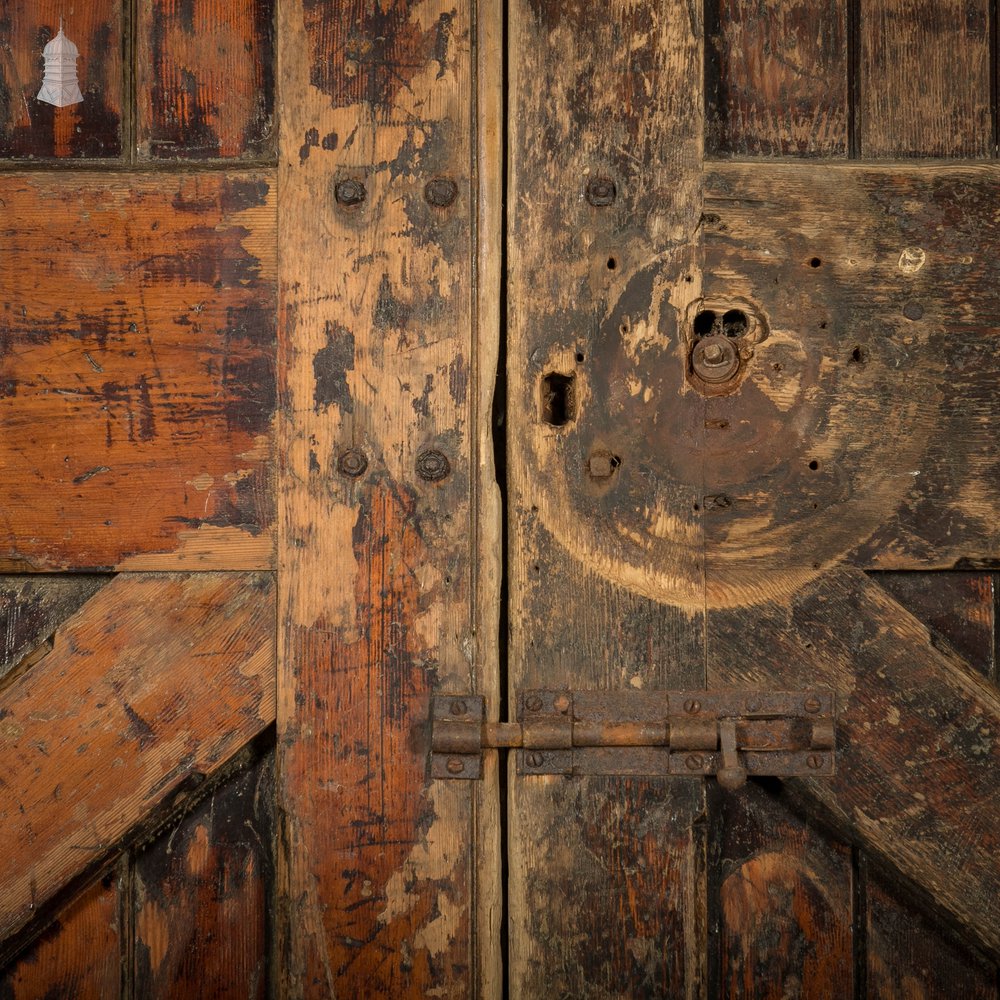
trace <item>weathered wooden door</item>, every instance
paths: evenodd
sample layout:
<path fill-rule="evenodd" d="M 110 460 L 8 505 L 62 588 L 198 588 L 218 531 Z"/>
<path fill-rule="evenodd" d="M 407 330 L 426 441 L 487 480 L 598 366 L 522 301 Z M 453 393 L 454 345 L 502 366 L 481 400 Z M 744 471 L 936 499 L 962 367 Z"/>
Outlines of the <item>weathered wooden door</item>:
<path fill-rule="evenodd" d="M 998 997 L 1000 866 L 995 622 L 1000 478 L 995 429 L 1000 311 L 995 9 L 985 0 L 784 0 L 768 4 L 689 0 L 415 2 L 411 0 L 102 0 L 73 4 L 0 2 L 0 469 L 2 473 L 0 995 L 16 997 Z M 519 774 L 514 754 L 491 750 L 436 777 L 430 759 L 432 695 L 456 718 L 483 695 L 488 720 L 516 718 L 526 690 L 633 692 L 730 689 L 837 692 L 836 775 L 721 789 L 711 777 Z M 59 108 L 38 101 L 43 52 L 61 17 L 78 48 L 82 104 Z"/>

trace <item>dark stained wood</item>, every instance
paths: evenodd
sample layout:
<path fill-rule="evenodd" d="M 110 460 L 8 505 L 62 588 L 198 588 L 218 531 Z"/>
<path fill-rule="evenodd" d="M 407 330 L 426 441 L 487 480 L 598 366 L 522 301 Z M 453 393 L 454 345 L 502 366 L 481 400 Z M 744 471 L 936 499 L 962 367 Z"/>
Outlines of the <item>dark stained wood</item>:
<path fill-rule="evenodd" d="M 866 877 L 865 931 L 868 996 L 886 1000 L 958 1000 L 996 1000 L 998 993 L 997 967 L 970 953 L 939 933 L 928 919 L 920 915 L 912 906 L 900 902 L 882 881 Z"/>
<path fill-rule="evenodd" d="M 1000 751 L 1000 697 L 996 688 L 950 651 L 933 647 L 926 627 L 858 569 L 830 570 L 789 598 L 777 587 L 774 599 L 749 606 L 714 609 L 709 616 L 710 685 L 820 687 L 838 692 L 838 771 L 834 778 L 788 782 L 789 787 L 819 810 L 847 842 L 857 842 L 950 913 L 976 943 L 995 954 L 1000 946 L 1000 804 L 995 793 Z"/>
<path fill-rule="evenodd" d="M 0 833 L 6 848 L 0 860 L 0 941 L 16 930 L 71 879 L 80 875 L 189 781 L 215 772 L 274 720 L 274 587 L 270 574 L 119 574 L 56 633 L 53 651 L 0 691 L 0 749 L 4 762 Z"/>
<path fill-rule="evenodd" d="M 139 0 L 137 34 L 137 137 L 139 158 L 200 160 L 213 158 L 270 157 L 274 152 L 274 0 Z"/>
<path fill-rule="evenodd" d="M 673 284 L 682 303 L 697 299 L 698 287 L 683 277 L 696 269 L 697 246 L 691 242 L 701 215 L 702 76 L 700 6 L 669 3 L 557 4 L 522 0 L 510 5 L 508 253 L 508 436 L 510 644 L 508 701 L 513 714 L 518 689 L 565 686 L 579 689 L 699 687 L 704 683 L 703 621 L 698 609 L 667 607 L 628 592 L 629 580 L 603 580 L 607 566 L 586 554 L 587 519 L 605 504 L 613 485 L 587 478 L 588 455 L 615 447 L 612 428 L 588 423 L 587 414 L 605 372 L 600 354 L 606 336 L 613 336 L 642 357 L 654 336 L 637 312 L 633 329 L 622 316 L 609 335 L 600 327 L 609 307 L 649 259 L 664 261 L 663 288 Z M 706 902 L 702 784 L 615 779 L 511 777 L 509 788 L 509 973 L 511 996 L 670 997 L 699 995 L 705 980 Z M 692 493 L 677 521 L 696 530 Z M 615 393 L 625 397 L 632 388 L 619 379 Z"/>
<path fill-rule="evenodd" d="M 0 158 L 117 158 L 122 153 L 123 83 L 122 55 L 123 51 L 122 4 L 116 0 L 89 0 L 85 3 L 68 4 L 57 0 L 5 0 L 0 7 Z M 60 109 L 36 99 L 43 80 L 43 46 L 59 31 L 60 16 L 64 18 L 64 33 L 78 48 L 77 74 L 84 102 Z"/>
<path fill-rule="evenodd" d="M 713 893 L 711 901 L 719 922 L 719 994 L 731 1000 L 783 1000 L 788 997 L 822 997 L 826 1000 L 851 1000 L 855 995 L 852 929 L 853 889 L 851 851 L 844 845 L 829 841 L 752 783 L 736 792 L 726 792 L 713 783 L 710 787 L 711 858 Z"/>
<path fill-rule="evenodd" d="M 86 888 L 73 900 L 61 908 L 56 918 L 43 934 L 0 975 L 0 995 L 6 1000 L 38 1000 L 42 998 L 72 998 L 76 1000 L 115 1000 L 121 995 L 122 973 L 122 933 L 120 925 L 119 880 L 117 867 Z"/>
<path fill-rule="evenodd" d="M 0 576 L 0 679 L 27 657 L 33 659 L 42 655 L 48 650 L 47 642 L 55 629 L 81 606 L 108 581 L 111 577 L 81 574 L 70 576 L 48 575 L 44 578 L 19 576 Z"/>
<path fill-rule="evenodd" d="M 264 568 L 272 562 L 274 507 L 271 456 L 275 390 L 274 177 L 265 173 L 199 176 L 118 175 L 113 181 L 94 173 L 0 177 L 4 216 L 0 253 L 11 265 L 0 271 L 0 487 L 4 517 L 0 545 L 0 564 L 23 570 L 106 568 Z"/>
<path fill-rule="evenodd" d="M 994 142 L 991 107 L 990 60 L 990 5 L 988 0 L 860 0 L 860 65 L 858 117 L 860 153 L 864 158 L 923 157 L 985 158 L 991 156 Z"/>
<path fill-rule="evenodd" d="M 262 998 L 267 995 L 268 926 L 271 915 L 274 752 L 269 752 L 216 790 L 175 828 L 167 831 L 134 859 L 135 996 L 142 997 Z"/>
<path fill-rule="evenodd" d="M 875 573 L 872 578 L 918 619 L 930 629 L 932 641 L 936 642 L 942 639 L 970 665 L 987 677 L 996 678 L 995 650 L 996 646 L 995 620 L 997 603 L 996 580 L 992 574 L 955 572 L 951 573 Z"/>
<path fill-rule="evenodd" d="M 283 467 L 279 547 L 282 578 L 278 737 L 280 794 L 284 816 L 279 863 L 281 986 L 287 997 L 468 996 L 474 991 L 484 957 L 474 942 L 474 799 L 496 799 L 496 785 L 430 781 L 427 773 L 429 696 L 435 690 L 466 692 L 476 687 L 479 660 L 476 611 L 474 483 L 482 401 L 476 372 L 473 213 L 482 196 L 493 213 L 497 191 L 480 189 L 471 124 L 477 83 L 472 74 L 472 45 L 478 5 L 292 1 L 279 5 L 279 64 L 283 67 L 279 191 L 281 261 L 280 350 Z M 337 184 L 364 184 L 364 199 L 353 205 Z M 427 185 L 437 179 L 438 203 L 428 200 Z"/>
<path fill-rule="evenodd" d="M 757 156 L 810 156 L 845 157 L 848 152 L 848 101 L 847 0 L 783 0 L 749 3 L 738 0 L 709 0 L 706 6 L 706 147 L 710 155 Z"/>

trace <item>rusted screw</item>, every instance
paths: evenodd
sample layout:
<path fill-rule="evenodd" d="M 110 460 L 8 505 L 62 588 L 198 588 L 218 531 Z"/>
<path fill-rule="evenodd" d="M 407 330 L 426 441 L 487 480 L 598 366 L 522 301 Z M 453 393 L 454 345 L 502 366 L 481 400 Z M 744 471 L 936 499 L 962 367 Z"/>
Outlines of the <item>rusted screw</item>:
<path fill-rule="evenodd" d="M 543 706 L 542 698 L 536 695 L 533 695 L 526 698 L 524 703 L 525 709 L 532 712 L 536 712 L 541 710 Z"/>
<path fill-rule="evenodd" d="M 465 702 L 461 700 L 451 701 L 450 708 L 451 713 L 455 715 L 464 715 L 467 711 L 467 706 Z"/>
<path fill-rule="evenodd" d="M 457 184 L 449 178 L 439 177 L 429 180 L 424 189 L 425 200 L 433 206 L 442 208 L 450 206 L 456 199 L 458 192 Z"/>
<path fill-rule="evenodd" d="M 822 706 L 821 701 L 815 696 L 809 696 L 804 703 L 804 707 L 807 712 L 815 714 L 815 713 L 819 712 Z"/>
<path fill-rule="evenodd" d="M 588 182 L 586 189 L 586 199 L 593 207 L 606 207 L 613 203 L 616 197 L 616 185 L 612 179 L 605 177 L 593 177 Z"/>
<path fill-rule="evenodd" d="M 747 702 L 746 709 L 747 713 L 753 714 L 759 711 L 760 707 L 759 702 L 752 700 Z"/>
<path fill-rule="evenodd" d="M 363 452 L 357 449 L 349 449 L 340 455 L 337 465 L 338 471 L 342 474 L 349 477 L 354 478 L 360 477 L 366 470 L 368 466 L 368 461 Z"/>
<path fill-rule="evenodd" d="M 557 711 L 564 714 L 569 711 L 570 703 L 569 697 L 564 694 L 559 694 L 554 701 L 554 706 Z"/>
<path fill-rule="evenodd" d="M 689 770 L 702 770 L 704 766 L 704 759 L 701 755 L 695 754 L 691 754 L 686 759 L 686 765 Z"/>
<path fill-rule="evenodd" d="M 815 770 L 821 768 L 823 764 L 823 757 L 819 755 L 813 754 L 808 757 L 806 762 L 809 768 Z"/>
<path fill-rule="evenodd" d="M 421 478 L 427 481 L 440 481 L 448 475 L 451 469 L 449 460 L 441 451 L 434 449 L 428 449 L 419 454 L 416 461 L 416 471 Z"/>
<path fill-rule="evenodd" d="M 339 181 L 335 184 L 334 193 L 337 203 L 346 207 L 351 207 L 359 205 L 365 200 L 367 193 L 364 184 L 359 180 L 352 178 L 348 178 Z"/>
<path fill-rule="evenodd" d="M 455 775 L 462 773 L 464 770 L 464 763 L 460 758 L 454 757 L 450 757 L 447 761 L 446 768 L 449 773 Z"/>
<path fill-rule="evenodd" d="M 538 768 L 542 766 L 545 760 L 544 755 L 538 752 L 529 752 L 526 757 L 526 762 L 530 768 Z"/>
<path fill-rule="evenodd" d="M 684 709 L 687 713 L 692 714 L 699 712 L 701 708 L 701 703 L 694 699 L 690 699 L 684 702 Z"/>

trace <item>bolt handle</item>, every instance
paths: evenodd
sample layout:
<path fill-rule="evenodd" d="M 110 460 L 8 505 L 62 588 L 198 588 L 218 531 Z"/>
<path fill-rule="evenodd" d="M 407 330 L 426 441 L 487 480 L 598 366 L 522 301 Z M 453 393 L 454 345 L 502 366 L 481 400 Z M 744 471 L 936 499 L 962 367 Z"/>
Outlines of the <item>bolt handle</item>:
<path fill-rule="evenodd" d="M 734 719 L 722 719 L 720 723 L 720 739 L 722 755 L 722 765 L 717 772 L 717 780 L 722 787 L 728 790 L 734 790 L 743 786 L 747 778 L 747 771 L 740 765 L 736 747 L 736 725 Z"/>

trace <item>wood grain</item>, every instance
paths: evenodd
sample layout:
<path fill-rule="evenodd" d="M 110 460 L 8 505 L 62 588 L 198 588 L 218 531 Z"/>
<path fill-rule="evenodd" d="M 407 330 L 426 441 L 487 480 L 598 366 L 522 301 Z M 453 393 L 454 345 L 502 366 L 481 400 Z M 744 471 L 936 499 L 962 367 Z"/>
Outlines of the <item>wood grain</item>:
<path fill-rule="evenodd" d="M 685 609 L 665 607 L 600 578 L 603 567 L 581 558 L 578 541 L 584 517 L 563 499 L 567 490 L 579 491 L 589 509 L 602 506 L 612 486 L 588 481 L 585 468 L 592 449 L 610 448 L 608 427 L 595 426 L 578 435 L 602 368 L 600 350 L 607 336 L 623 339 L 618 326 L 608 334 L 600 326 L 608 306 L 650 258 L 663 263 L 663 282 L 682 303 L 698 298 L 698 285 L 683 278 L 698 271 L 696 232 L 701 211 L 702 77 L 700 5 L 671 3 L 551 4 L 521 0 L 510 7 L 509 185 L 508 206 L 508 435 L 510 644 L 508 701 L 513 708 L 518 690 L 540 687 L 603 688 L 702 686 L 704 679 L 702 617 Z M 705 975 L 704 829 L 694 824 L 704 807 L 700 783 L 511 776 L 509 790 L 510 996 L 675 997 L 700 995 Z M 545 422 L 549 409 L 563 416 L 559 427 Z M 631 341 L 639 354 L 647 345 L 644 332 Z M 565 387 L 558 407 L 550 401 L 560 383 Z"/>
<path fill-rule="evenodd" d="M 725 792 L 714 782 L 710 786 L 710 877 L 714 890 L 710 902 L 719 918 L 719 995 L 730 999 L 779 1000 L 788 997 L 823 997 L 827 1000 L 851 1000 L 855 995 L 852 930 L 853 890 L 851 851 L 847 846 L 825 838 L 753 783 L 736 792 Z"/>
<path fill-rule="evenodd" d="M 0 745 L 5 763 L 4 796 L 0 801 L 0 831 L 8 848 L 0 861 L 0 940 L 9 936 L 60 889 L 103 856 L 133 828 L 189 781 L 213 773 L 274 720 L 274 588 L 270 575 L 204 574 L 120 574 L 57 631 L 53 651 L 0 691 Z"/>
<path fill-rule="evenodd" d="M 49 648 L 48 642 L 55 629 L 109 581 L 110 577 L 80 574 L 69 576 L 48 575 L 44 578 L 17 576 L 0 577 L 0 679 L 26 659 L 33 660 L 45 654 Z"/>
<path fill-rule="evenodd" d="M 113 0 L 90 0 L 86 3 L 67 4 L 58 0 L 5 0 L 0 9 L 0 158 L 51 159 L 74 158 L 95 159 L 119 157 L 122 153 L 123 85 L 123 39 L 122 4 Z M 60 109 L 37 99 L 44 71 L 43 48 L 57 33 L 63 16 L 65 33 L 78 47 L 77 75 L 84 102 Z"/>
<path fill-rule="evenodd" d="M 137 855 L 134 862 L 134 989 L 136 997 L 235 998 L 264 998 L 267 994 L 267 933 L 273 902 L 270 893 L 273 858 L 273 752 L 269 752 L 219 787 L 173 829 L 167 831 Z"/>
<path fill-rule="evenodd" d="M 273 156 L 275 144 L 274 113 L 274 0 L 139 0 L 137 34 L 137 138 L 139 159 L 263 158 Z"/>
<path fill-rule="evenodd" d="M 474 212 L 481 199 L 497 208 L 498 194 L 480 187 L 472 120 L 478 84 L 473 73 L 473 33 L 479 7 L 401 2 L 379 4 L 292 1 L 279 7 L 279 86 L 283 94 L 279 159 L 281 440 L 280 542 L 279 788 L 284 816 L 279 863 L 283 992 L 288 996 L 467 996 L 482 976 L 474 932 L 473 796 L 485 793 L 464 782 L 428 782 L 427 771 L 429 696 L 433 690 L 469 692 L 477 685 L 480 659 L 476 599 L 474 547 L 478 526 L 472 497 L 480 474 L 482 391 L 476 381 Z M 488 24 L 497 15 L 483 4 Z"/>
<path fill-rule="evenodd" d="M 860 0 L 860 68 L 858 116 L 860 152 L 864 158 L 921 157 L 989 158 L 996 142 L 992 132 L 990 68 L 990 11 L 988 0 Z"/>
<path fill-rule="evenodd" d="M 973 941 L 995 954 L 1000 946 L 1000 804 L 995 793 L 996 768 L 1000 762 L 1000 697 L 996 688 L 950 650 L 934 648 L 927 628 L 857 569 L 846 568 L 829 571 L 789 599 L 779 596 L 750 608 L 716 610 L 709 616 L 710 683 L 719 686 L 820 687 L 838 692 L 838 771 L 832 779 L 788 782 L 848 842 L 858 843 L 953 916 Z"/>
<path fill-rule="evenodd" d="M 0 561 L 16 570 L 119 568 L 147 569 L 200 568 L 250 569 L 271 566 L 273 545 L 272 422 L 275 405 L 275 206 L 272 175 L 247 173 L 175 176 L 121 175 L 112 183 L 96 174 L 6 175 L 0 179 L 5 224 L 0 236 L 0 254 L 12 264 L 0 273 L 0 473 L 3 479 Z"/>
<path fill-rule="evenodd" d="M 37 1000 L 41 998 L 72 998 L 76 1000 L 116 1000 L 121 994 L 123 937 L 119 916 L 120 910 L 118 869 L 114 869 L 85 889 L 75 898 L 61 908 L 57 917 L 40 937 L 0 974 L 0 995 L 6 1000 Z"/>
<path fill-rule="evenodd" d="M 847 0 L 823 0 L 819 3 L 796 0 L 748 3 L 737 0 L 710 0 L 706 7 L 706 144 L 709 155 L 736 156 L 807 156 L 846 157 L 848 150 L 848 91 Z"/>

